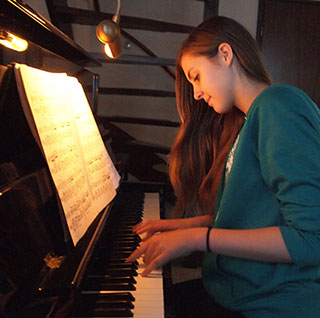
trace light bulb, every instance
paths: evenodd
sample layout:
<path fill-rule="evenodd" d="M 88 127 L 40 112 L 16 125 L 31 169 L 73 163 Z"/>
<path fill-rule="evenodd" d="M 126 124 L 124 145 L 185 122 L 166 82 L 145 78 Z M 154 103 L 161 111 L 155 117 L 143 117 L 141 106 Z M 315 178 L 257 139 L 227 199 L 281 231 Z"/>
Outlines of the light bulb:
<path fill-rule="evenodd" d="M 19 52 L 23 52 L 23 51 L 27 50 L 28 46 L 28 42 L 25 40 L 7 31 L 1 30 L 0 31 L 0 43 L 8 48 L 12 49 Z"/>

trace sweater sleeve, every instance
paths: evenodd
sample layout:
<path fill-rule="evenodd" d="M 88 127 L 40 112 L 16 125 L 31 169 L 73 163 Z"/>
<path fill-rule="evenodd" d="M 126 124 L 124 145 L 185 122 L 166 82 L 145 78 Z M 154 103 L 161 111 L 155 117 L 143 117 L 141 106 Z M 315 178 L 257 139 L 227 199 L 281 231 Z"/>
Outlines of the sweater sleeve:
<path fill-rule="evenodd" d="M 275 194 L 280 203 L 282 222 L 280 228 L 283 238 L 294 263 L 299 266 L 320 265 L 320 117 L 318 108 L 303 92 L 295 89 L 282 89 L 276 96 L 266 97 L 263 103 L 256 110 L 258 126 L 258 155 L 263 177 L 267 185 Z"/>

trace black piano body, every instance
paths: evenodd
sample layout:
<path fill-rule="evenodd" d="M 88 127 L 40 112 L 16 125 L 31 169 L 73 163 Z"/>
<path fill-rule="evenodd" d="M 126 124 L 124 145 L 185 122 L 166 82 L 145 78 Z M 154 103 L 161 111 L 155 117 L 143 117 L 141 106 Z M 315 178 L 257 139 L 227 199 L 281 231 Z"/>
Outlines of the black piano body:
<path fill-rule="evenodd" d="M 115 248 L 111 246 L 114 238 L 119 235 L 117 223 L 121 222 L 121 214 L 126 214 L 127 222 L 138 222 L 139 216 L 130 217 L 129 209 L 134 215 L 142 209 L 144 185 L 123 183 L 116 197 L 110 205 L 98 215 L 84 236 L 75 247 L 66 228 L 56 191 L 46 162 L 30 130 L 21 106 L 11 63 L 17 62 L 48 71 L 65 72 L 69 75 L 77 77 L 85 89 L 90 105 L 94 111 L 97 100 L 97 92 L 98 76 L 85 68 L 89 66 L 99 66 L 100 63 L 47 21 L 45 29 L 24 10 L 30 10 L 36 14 L 31 8 L 21 2 L 11 1 L 0 1 L 0 27 L 21 36 L 29 41 L 29 49 L 23 53 L 14 52 L 1 46 L 0 55 L 0 206 L 0 317 L 16 318 L 59 317 L 71 317 L 79 304 L 77 298 L 87 272 L 92 267 L 103 266 L 103 261 L 92 260 L 97 258 L 96 245 L 103 244 L 104 258 L 113 257 Z M 128 312 L 118 311 L 122 315 L 131 315 L 132 300 L 129 295 L 124 295 L 124 299 L 115 300 L 127 302 Z M 148 191 L 160 191 L 159 185 L 148 185 Z M 135 271 L 135 263 L 123 267 L 128 271 Z M 126 233 L 130 240 L 138 240 L 130 234 Z M 93 307 L 95 300 L 91 303 L 86 308 Z"/>

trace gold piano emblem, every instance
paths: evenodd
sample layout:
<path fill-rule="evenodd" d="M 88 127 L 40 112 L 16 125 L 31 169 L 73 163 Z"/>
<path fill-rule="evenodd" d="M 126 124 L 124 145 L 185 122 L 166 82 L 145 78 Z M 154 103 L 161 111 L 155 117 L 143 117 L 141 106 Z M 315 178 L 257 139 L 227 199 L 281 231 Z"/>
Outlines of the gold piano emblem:
<path fill-rule="evenodd" d="M 48 268 L 49 267 L 51 269 L 59 268 L 63 260 L 63 256 L 57 256 L 52 253 L 48 253 L 44 259 L 45 262 Z"/>

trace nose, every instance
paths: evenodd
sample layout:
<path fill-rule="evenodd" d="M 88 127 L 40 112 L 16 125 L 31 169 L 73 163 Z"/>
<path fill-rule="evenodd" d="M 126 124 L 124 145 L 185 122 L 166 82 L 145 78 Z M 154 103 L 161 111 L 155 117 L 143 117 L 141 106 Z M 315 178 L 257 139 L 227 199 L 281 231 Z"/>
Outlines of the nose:
<path fill-rule="evenodd" d="M 193 89 L 194 91 L 194 98 L 195 100 L 199 100 L 203 98 L 203 92 L 198 88 L 194 87 Z"/>

